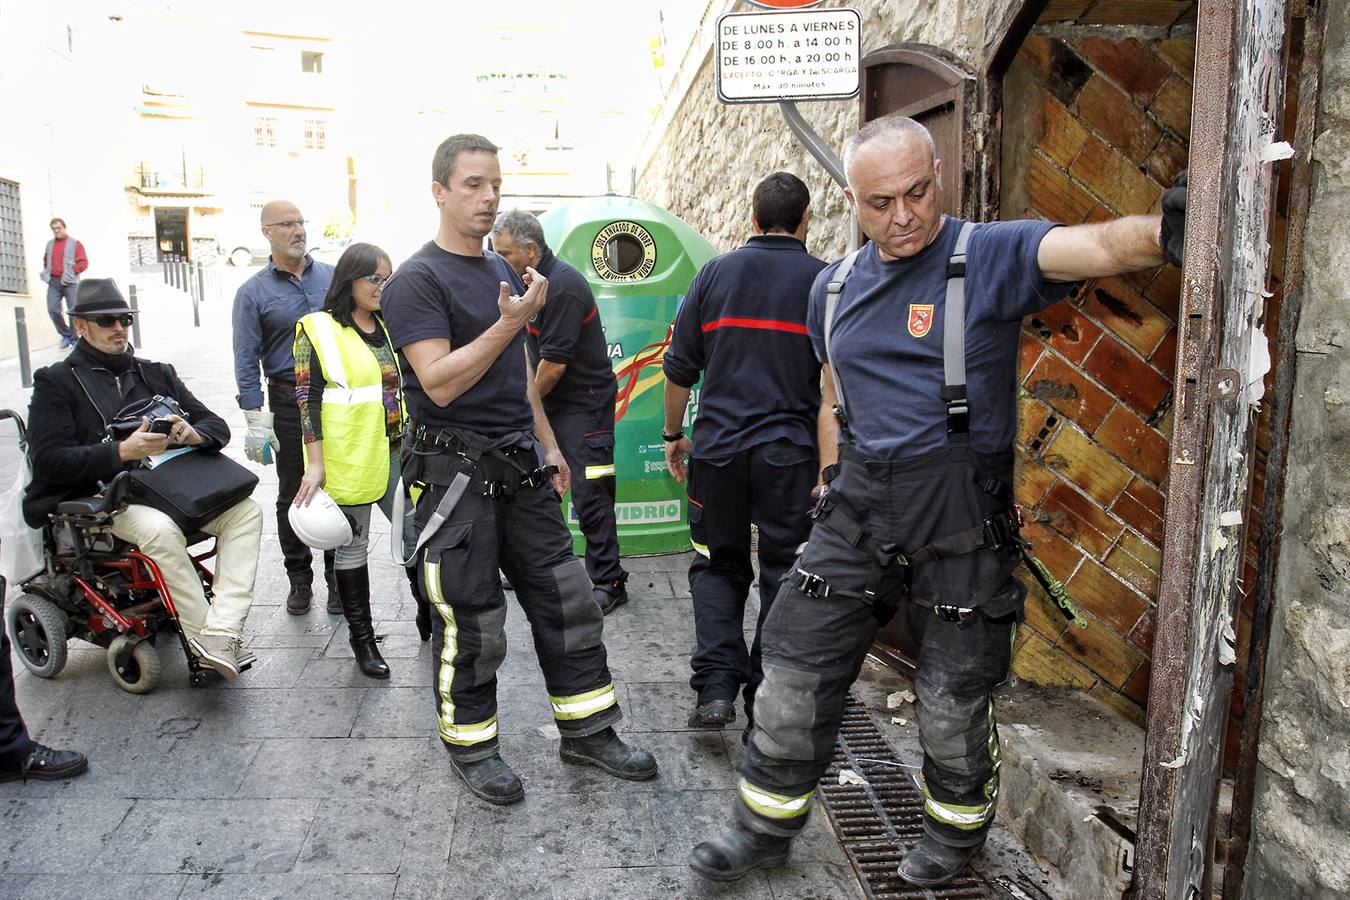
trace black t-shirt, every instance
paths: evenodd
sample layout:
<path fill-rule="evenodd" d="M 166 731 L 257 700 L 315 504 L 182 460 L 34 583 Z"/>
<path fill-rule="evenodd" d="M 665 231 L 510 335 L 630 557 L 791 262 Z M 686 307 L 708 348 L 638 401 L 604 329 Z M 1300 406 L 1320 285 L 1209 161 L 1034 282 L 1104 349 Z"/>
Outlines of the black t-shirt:
<path fill-rule="evenodd" d="M 896 461 L 947 447 L 946 406 L 939 393 L 944 382 L 943 348 L 946 268 L 963 222 L 948 217 L 934 242 L 912 257 L 884 262 L 871 241 L 862 248 L 838 303 L 830 337 L 837 387 L 842 386 L 853 442 L 864 458 Z M 1073 285 L 1045 281 L 1037 260 L 1040 242 L 1056 223 L 1034 220 L 976 224 L 970 238 L 967 256 L 965 334 L 971 446 L 979 452 L 994 453 L 1009 449 L 1016 435 L 1017 358 L 1022 317 L 1041 310 L 1068 295 Z M 824 319 L 827 285 L 839 266 L 837 261 L 820 272 L 811 291 L 808 326 L 817 357 L 825 362 Z"/>
<path fill-rule="evenodd" d="M 405 346 L 427 339 L 448 339 L 452 350 L 468 345 L 500 318 L 497 302 L 500 282 L 507 281 L 513 294 L 524 294 L 525 287 L 508 264 L 498 255 L 488 250 L 481 256 L 464 256 L 443 250 L 430 241 L 400 266 L 383 290 L 381 305 L 393 345 L 401 351 Z M 526 390 L 525 336 L 519 332 L 475 385 L 445 406 L 438 406 L 424 393 L 414 369 L 402 358 L 406 403 L 414 423 L 432 428 L 466 429 L 493 439 L 533 430 L 534 421 Z"/>
<path fill-rule="evenodd" d="M 543 309 L 527 328 L 530 351 L 534 360 L 544 360 L 565 365 L 566 370 L 553 389 L 543 397 L 543 406 L 547 414 L 584 411 L 615 401 L 616 379 L 608 355 L 602 322 L 588 282 L 578 270 L 557 258 L 550 250 L 545 250 L 537 269 L 549 282 L 547 301 Z"/>

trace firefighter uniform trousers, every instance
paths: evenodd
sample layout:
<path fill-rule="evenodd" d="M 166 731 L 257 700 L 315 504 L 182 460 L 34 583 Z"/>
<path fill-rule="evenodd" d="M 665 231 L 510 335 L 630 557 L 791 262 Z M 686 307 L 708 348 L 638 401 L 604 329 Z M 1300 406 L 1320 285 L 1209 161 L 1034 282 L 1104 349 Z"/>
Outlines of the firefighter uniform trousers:
<path fill-rule="evenodd" d="M 555 492 L 544 478 L 536 487 L 522 481 L 522 473 L 539 467 L 532 447 L 513 447 L 502 451 L 512 462 L 484 453 L 473 473 L 468 488 L 448 519 L 422 551 L 420 576 L 424 595 L 431 604 L 433 688 L 439 734 L 448 751 L 466 763 L 485 759 L 498 753 L 497 670 L 506 656 L 506 602 L 497 568 L 507 575 L 526 614 L 557 726 L 563 737 L 585 737 L 617 723 L 621 717 L 602 641 L 603 619 L 582 561 L 575 557 Z M 417 502 L 415 524 L 418 534 L 448 488 L 429 484 Z"/>
<path fill-rule="evenodd" d="M 816 450 L 781 439 L 757 445 L 721 460 L 690 459 L 689 467 L 689 522 L 691 543 L 698 555 L 690 562 L 689 577 L 695 617 L 696 645 L 691 661 L 691 687 L 701 698 L 733 700 L 744 685 L 747 715 L 752 715 L 753 698 L 762 678 L 760 634 L 779 589 L 779 582 L 791 566 L 797 549 L 810 533 L 810 493 L 818 474 Z M 744 611 L 754 572 L 751 566 L 751 523 L 758 527 L 758 545 L 760 606 L 754 642 L 746 652 Z"/>
<path fill-rule="evenodd" d="M 765 679 L 758 693 L 755 725 L 742 768 L 737 817 L 746 828 L 790 838 L 804 826 L 817 783 L 831 760 L 847 694 L 879 629 L 898 609 L 918 647 L 915 711 L 923 748 L 924 822 L 927 833 L 949 847 L 981 844 L 993 818 L 998 789 L 999 743 L 990 691 L 1006 677 L 1025 590 L 1012 576 L 1015 551 L 986 550 L 933 562 L 879 569 L 878 546 L 910 552 L 981 522 L 1000 505 L 979 487 L 990 475 L 1011 483 L 1011 452 L 993 457 L 974 453 L 964 444 L 899 462 L 868 462 L 842 447 L 839 470 L 831 485 L 832 507 L 822 503 L 805 550 L 784 583 L 763 631 Z M 983 581 L 986 598 L 977 611 L 960 602 Z M 905 597 L 911 588 L 917 600 L 928 601 L 938 589 L 954 595 L 953 600 L 921 604 Z"/>
<path fill-rule="evenodd" d="M 608 584 L 624 577 L 620 556 L 615 517 L 616 473 L 614 458 L 614 404 L 616 389 L 612 386 L 602 393 L 601 402 L 589 410 L 559 412 L 548 417 L 556 439 L 571 472 L 571 501 L 586 544 L 585 565 L 593 584 Z"/>

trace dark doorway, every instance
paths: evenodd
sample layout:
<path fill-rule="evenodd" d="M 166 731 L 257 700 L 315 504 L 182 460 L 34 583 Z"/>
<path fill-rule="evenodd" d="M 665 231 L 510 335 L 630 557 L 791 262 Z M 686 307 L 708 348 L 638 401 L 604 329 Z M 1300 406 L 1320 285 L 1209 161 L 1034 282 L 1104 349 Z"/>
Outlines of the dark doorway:
<path fill-rule="evenodd" d="M 171 255 L 181 259 L 189 256 L 188 213 L 187 209 L 163 208 L 156 208 L 154 212 L 157 253 L 157 259 L 161 261 Z"/>

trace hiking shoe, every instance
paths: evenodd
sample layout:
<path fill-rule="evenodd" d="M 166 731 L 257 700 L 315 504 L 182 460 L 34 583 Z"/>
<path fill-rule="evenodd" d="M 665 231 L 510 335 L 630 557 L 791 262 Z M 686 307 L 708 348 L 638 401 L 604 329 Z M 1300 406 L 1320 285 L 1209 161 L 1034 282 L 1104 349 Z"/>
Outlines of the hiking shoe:
<path fill-rule="evenodd" d="M 975 845 L 966 847 L 955 847 L 942 844 L 930 836 L 926 835 L 912 846 L 899 865 L 897 871 L 901 878 L 907 882 L 921 887 L 936 887 L 946 884 L 956 878 L 965 868 L 967 864 L 983 847 L 983 841 Z"/>
<path fill-rule="evenodd" d="M 719 698 L 698 703 L 688 720 L 688 726 L 692 728 L 709 729 L 721 729 L 735 720 L 736 714 L 733 701 Z"/>
<path fill-rule="evenodd" d="M 625 604 L 629 600 L 624 579 L 617 579 L 611 582 L 593 585 L 593 596 L 603 615 L 607 615 L 620 606 Z"/>
<path fill-rule="evenodd" d="M 234 681 L 240 670 L 238 655 L 240 643 L 239 638 L 227 635 L 199 634 L 189 640 L 189 646 L 197 654 L 199 661 L 211 667 L 227 680 Z"/>
<path fill-rule="evenodd" d="M 313 591 L 311 585 L 297 584 L 292 584 L 286 599 L 286 608 L 288 613 L 292 615 L 303 615 L 309 610 L 313 596 Z"/>
<path fill-rule="evenodd" d="M 619 778 L 635 781 L 644 781 L 656 776 L 658 768 L 654 757 L 646 751 L 635 749 L 625 744 L 616 734 L 612 728 L 607 728 L 595 734 L 583 737 L 562 737 L 560 744 L 560 758 L 567 763 L 595 766 Z"/>
<path fill-rule="evenodd" d="M 488 802 L 498 805 L 509 805 L 520 801 L 524 795 L 523 783 L 498 754 L 475 762 L 461 762 L 451 755 L 451 768 L 474 795 Z"/>
<path fill-rule="evenodd" d="M 731 830 L 715 838 L 700 843 L 693 848 L 690 855 L 690 866 L 698 875 L 713 881 L 726 882 L 739 880 L 755 868 L 776 868 L 787 864 L 792 838 L 768 835 L 749 830 L 737 822 Z"/>
<path fill-rule="evenodd" d="M 0 769 L 0 782 L 38 780 L 55 781 L 74 777 L 86 771 L 88 764 L 87 758 L 79 752 L 67 750 L 59 750 L 37 744 L 25 759 L 14 769 Z"/>

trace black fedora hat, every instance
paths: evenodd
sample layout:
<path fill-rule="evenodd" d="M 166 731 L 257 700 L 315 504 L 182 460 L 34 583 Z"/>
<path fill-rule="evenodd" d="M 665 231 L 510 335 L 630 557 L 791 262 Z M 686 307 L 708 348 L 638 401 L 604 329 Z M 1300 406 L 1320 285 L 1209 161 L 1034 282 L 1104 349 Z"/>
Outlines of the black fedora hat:
<path fill-rule="evenodd" d="M 98 315 L 136 313 L 128 305 L 120 290 L 113 279 L 85 279 L 79 283 L 74 306 L 70 311 L 70 316 L 86 318 Z"/>

